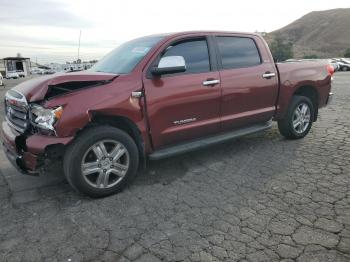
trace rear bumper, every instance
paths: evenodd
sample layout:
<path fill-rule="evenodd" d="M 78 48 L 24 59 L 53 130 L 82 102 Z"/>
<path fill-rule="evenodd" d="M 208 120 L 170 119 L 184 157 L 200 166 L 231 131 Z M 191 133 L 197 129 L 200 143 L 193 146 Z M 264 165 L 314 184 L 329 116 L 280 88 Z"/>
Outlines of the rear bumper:
<path fill-rule="evenodd" d="M 19 133 L 9 126 L 7 122 L 3 122 L 1 129 L 1 138 L 4 152 L 9 160 L 21 173 L 28 174 L 37 174 L 40 167 L 44 166 L 45 160 L 47 157 L 47 150 L 49 146 L 61 145 L 66 146 L 74 137 L 68 137 L 64 138 L 44 136 L 35 134 L 27 137 L 25 137 Z"/>
<path fill-rule="evenodd" d="M 329 104 L 332 102 L 334 94 L 331 92 L 330 92 L 328 96 L 326 104 L 328 105 Z"/>

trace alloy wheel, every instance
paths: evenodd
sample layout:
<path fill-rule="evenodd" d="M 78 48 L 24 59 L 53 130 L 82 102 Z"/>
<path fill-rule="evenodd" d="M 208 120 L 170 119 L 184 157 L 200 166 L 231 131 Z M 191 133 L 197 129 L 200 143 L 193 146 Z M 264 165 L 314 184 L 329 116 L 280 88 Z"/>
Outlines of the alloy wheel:
<path fill-rule="evenodd" d="M 310 125 L 311 117 L 311 111 L 309 105 L 305 103 L 300 103 L 296 108 L 293 114 L 293 120 L 292 124 L 295 131 L 299 134 L 301 134 L 305 132 L 309 126 Z"/>
<path fill-rule="evenodd" d="M 81 169 L 82 175 L 87 183 L 93 187 L 101 189 L 110 188 L 120 183 L 123 178 L 129 169 L 130 157 L 129 153 L 125 146 L 121 143 L 117 141 L 113 140 L 103 140 L 96 143 L 89 148 L 84 155 L 82 161 L 81 165 Z"/>

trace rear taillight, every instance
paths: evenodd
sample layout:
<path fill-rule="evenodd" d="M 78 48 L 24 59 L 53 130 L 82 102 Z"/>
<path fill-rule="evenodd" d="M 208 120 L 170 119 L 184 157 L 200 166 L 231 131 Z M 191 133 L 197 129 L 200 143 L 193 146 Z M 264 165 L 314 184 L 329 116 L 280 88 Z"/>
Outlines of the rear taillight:
<path fill-rule="evenodd" d="M 332 76 L 334 74 L 335 70 L 333 66 L 328 64 L 327 66 L 327 70 L 330 76 Z"/>

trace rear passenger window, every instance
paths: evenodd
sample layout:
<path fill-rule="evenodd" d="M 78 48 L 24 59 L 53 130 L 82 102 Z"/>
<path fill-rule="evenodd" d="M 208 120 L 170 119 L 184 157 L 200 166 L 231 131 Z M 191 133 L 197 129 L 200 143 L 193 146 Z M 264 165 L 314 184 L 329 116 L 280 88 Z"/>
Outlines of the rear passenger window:
<path fill-rule="evenodd" d="M 210 71 L 210 66 L 208 49 L 206 39 L 199 39 L 197 40 L 190 40 L 177 43 L 168 47 L 162 57 L 171 56 L 183 56 L 185 60 L 186 64 L 186 73 L 195 73 L 206 72 Z"/>
<path fill-rule="evenodd" d="M 249 67 L 257 65 L 261 63 L 261 59 L 256 45 L 253 39 L 244 37 L 216 37 L 219 49 L 219 51 L 221 58 L 223 69 L 240 68 Z"/>

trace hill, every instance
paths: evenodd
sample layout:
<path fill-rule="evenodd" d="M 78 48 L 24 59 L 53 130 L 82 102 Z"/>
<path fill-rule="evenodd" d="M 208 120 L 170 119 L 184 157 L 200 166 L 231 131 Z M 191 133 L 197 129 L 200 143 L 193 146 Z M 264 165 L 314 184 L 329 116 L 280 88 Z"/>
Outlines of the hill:
<path fill-rule="evenodd" d="M 335 57 L 339 57 L 343 56 L 345 50 L 350 47 L 350 8 L 346 8 L 344 9 L 335 9 L 323 11 L 316 11 L 309 13 L 290 24 L 280 29 L 267 34 L 266 40 L 270 42 L 277 37 L 291 41 L 294 45 L 294 54 L 296 58 L 301 58 L 306 55 L 316 55 L 323 58 Z"/>

